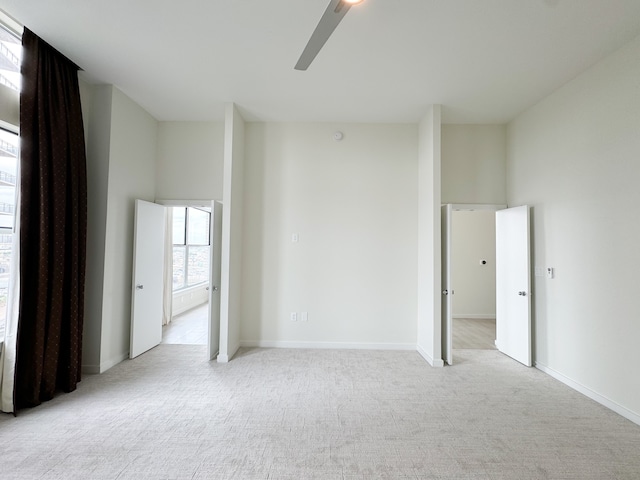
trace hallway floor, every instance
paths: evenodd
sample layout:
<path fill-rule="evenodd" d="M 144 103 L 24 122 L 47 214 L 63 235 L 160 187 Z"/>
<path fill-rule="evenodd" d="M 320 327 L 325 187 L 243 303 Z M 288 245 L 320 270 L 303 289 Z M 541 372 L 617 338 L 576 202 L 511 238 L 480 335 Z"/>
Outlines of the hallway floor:
<path fill-rule="evenodd" d="M 170 324 L 163 326 L 162 344 L 207 345 L 207 337 L 208 331 L 207 327 L 208 309 L 208 304 L 204 304 L 182 314 L 175 316 Z"/>

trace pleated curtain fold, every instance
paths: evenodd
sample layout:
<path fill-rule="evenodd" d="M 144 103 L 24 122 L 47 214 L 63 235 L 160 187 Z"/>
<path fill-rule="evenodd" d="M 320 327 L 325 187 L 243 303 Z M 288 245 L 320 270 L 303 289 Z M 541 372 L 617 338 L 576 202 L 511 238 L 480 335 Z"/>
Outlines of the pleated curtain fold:
<path fill-rule="evenodd" d="M 20 408 L 34 406 L 52 398 L 58 390 L 73 391 L 81 378 L 82 340 L 83 329 L 87 218 L 87 181 L 84 133 L 78 79 L 78 67 L 26 28 L 23 35 L 22 90 L 20 96 L 21 193 L 20 218 L 20 293 L 15 380 L 15 407 Z"/>

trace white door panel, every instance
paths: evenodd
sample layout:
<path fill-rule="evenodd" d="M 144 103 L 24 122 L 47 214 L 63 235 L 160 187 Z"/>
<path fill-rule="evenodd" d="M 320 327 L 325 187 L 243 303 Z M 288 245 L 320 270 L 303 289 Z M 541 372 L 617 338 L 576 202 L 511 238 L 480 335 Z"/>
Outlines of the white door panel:
<path fill-rule="evenodd" d="M 527 366 L 532 366 L 531 320 L 530 255 L 529 228 L 529 206 L 522 206 L 496 211 L 496 345 L 499 350 Z"/>
<path fill-rule="evenodd" d="M 133 281 L 130 346 L 130 358 L 134 358 L 159 344 L 162 338 L 163 286 L 163 280 L 165 220 L 165 207 L 141 200 L 136 200 L 135 209 L 133 260 Z"/>
<path fill-rule="evenodd" d="M 208 356 L 209 360 L 213 360 L 217 355 L 219 351 L 220 335 L 220 293 L 221 271 L 221 254 L 222 232 L 222 204 L 216 201 L 213 206 L 212 213 L 212 249 L 211 272 L 210 298 L 209 305 L 209 316 Z"/>
<path fill-rule="evenodd" d="M 453 356 L 452 309 L 452 303 L 453 291 L 452 286 L 451 263 L 452 225 L 452 205 L 449 204 L 441 207 L 442 211 L 441 216 L 441 231 L 442 239 L 441 243 L 442 253 L 441 283 L 442 291 L 441 321 L 442 335 L 442 356 L 444 361 L 449 365 L 453 365 Z"/>

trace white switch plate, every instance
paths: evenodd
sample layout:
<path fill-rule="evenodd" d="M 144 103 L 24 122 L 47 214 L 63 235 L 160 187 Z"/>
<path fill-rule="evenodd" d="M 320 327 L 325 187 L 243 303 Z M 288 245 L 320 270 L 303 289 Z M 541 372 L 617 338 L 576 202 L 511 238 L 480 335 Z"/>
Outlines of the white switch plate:
<path fill-rule="evenodd" d="M 552 279 L 554 278 L 554 269 L 550 267 L 548 267 L 547 270 L 547 278 Z"/>
<path fill-rule="evenodd" d="M 301 321 L 303 322 L 307 322 L 308 320 L 308 312 L 301 312 Z"/>
<path fill-rule="evenodd" d="M 297 320 L 297 313 L 295 312 L 291 312 L 290 317 L 290 318 L 292 322 L 296 322 Z"/>

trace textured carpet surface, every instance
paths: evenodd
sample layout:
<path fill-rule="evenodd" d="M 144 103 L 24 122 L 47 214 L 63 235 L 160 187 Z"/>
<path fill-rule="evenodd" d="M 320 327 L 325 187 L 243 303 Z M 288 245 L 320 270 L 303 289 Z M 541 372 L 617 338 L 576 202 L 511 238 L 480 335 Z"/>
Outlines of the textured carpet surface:
<path fill-rule="evenodd" d="M 456 350 L 456 366 L 433 369 L 415 352 L 260 349 L 244 349 L 228 365 L 205 361 L 204 346 L 162 345 L 136 359 L 125 361 L 102 375 L 85 376 L 76 392 L 58 395 L 55 399 L 16 416 L 0 415 L 0 479 L 25 479 L 337 479 L 484 479 L 488 480 L 565 479 L 640 479 L 640 427 L 599 405 L 535 369 L 526 368 L 494 350 Z"/>

